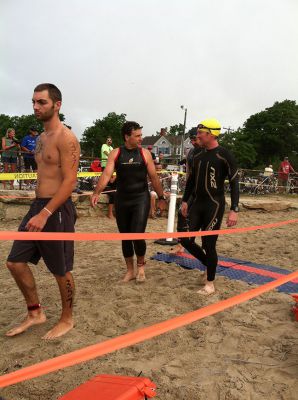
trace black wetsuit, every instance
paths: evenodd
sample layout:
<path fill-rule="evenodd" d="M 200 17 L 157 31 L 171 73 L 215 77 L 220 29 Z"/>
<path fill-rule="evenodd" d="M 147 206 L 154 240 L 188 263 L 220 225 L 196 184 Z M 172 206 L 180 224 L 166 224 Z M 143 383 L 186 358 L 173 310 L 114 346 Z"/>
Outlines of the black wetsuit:
<path fill-rule="evenodd" d="M 124 146 L 121 146 L 115 162 L 115 166 L 117 177 L 116 185 L 117 193 L 115 200 L 115 209 L 118 228 L 120 233 L 141 233 L 145 232 L 148 217 L 150 208 L 150 197 L 147 180 L 147 167 L 141 148 L 128 149 Z M 146 251 L 146 244 L 145 240 L 124 240 L 122 243 L 122 250 L 125 258 L 132 257 L 135 252 L 137 256 L 144 256 Z"/>
<path fill-rule="evenodd" d="M 191 148 L 187 155 L 186 160 L 188 171 L 190 171 L 192 166 L 194 156 L 199 153 L 205 150 L 199 147 L 194 147 L 192 148 Z M 181 209 L 179 208 L 178 212 L 177 227 L 177 231 L 185 231 L 185 227 L 187 223 L 186 219 L 181 213 Z M 188 199 L 187 204 L 188 202 L 188 209 L 191 206 L 193 198 L 191 195 Z M 194 238 L 190 238 L 194 241 L 196 239 Z M 178 237 L 178 241 L 181 242 L 181 241 Z"/>
<path fill-rule="evenodd" d="M 185 192 L 182 201 L 187 202 L 192 196 L 192 203 L 189 209 L 188 216 L 184 228 L 179 231 L 216 230 L 220 229 L 225 207 L 224 186 L 225 179 L 228 177 L 231 190 L 231 210 L 237 210 L 239 199 L 239 190 L 238 173 L 235 161 L 231 153 L 222 147 L 219 146 L 211 150 L 206 150 L 194 155 L 192 166 L 190 170 L 190 174 L 186 184 Z M 191 254 L 201 261 L 207 268 L 207 277 L 208 281 L 214 281 L 218 259 L 216 249 L 217 234 L 212 236 L 202 236 L 202 247 L 198 246 L 191 238 L 182 238 L 181 243 Z"/>

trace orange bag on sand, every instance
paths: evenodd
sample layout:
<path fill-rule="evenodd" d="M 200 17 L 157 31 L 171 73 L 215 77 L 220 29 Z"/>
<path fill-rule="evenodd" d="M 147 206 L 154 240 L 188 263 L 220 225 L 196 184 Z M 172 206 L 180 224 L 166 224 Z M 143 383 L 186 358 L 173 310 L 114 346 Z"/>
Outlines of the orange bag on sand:
<path fill-rule="evenodd" d="M 132 377 L 108 375 L 98 375 L 75 389 L 59 398 L 58 400 L 145 400 L 156 396 L 156 385 L 147 378 L 143 377 Z"/>

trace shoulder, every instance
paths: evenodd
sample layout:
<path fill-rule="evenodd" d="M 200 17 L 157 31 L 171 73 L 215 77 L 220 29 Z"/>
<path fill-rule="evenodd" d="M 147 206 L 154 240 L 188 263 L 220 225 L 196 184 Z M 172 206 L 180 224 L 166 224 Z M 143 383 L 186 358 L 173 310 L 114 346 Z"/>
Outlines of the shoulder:
<path fill-rule="evenodd" d="M 153 159 L 151 153 L 148 149 L 141 147 L 139 147 L 139 151 L 144 159 L 144 160 L 147 165 L 148 161 L 152 161 L 153 164 Z"/>
<path fill-rule="evenodd" d="M 59 133 L 57 137 L 57 143 L 58 147 L 72 147 L 74 150 L 74 148 L 79 149 L 79 143 L 77 138 L 73 132 L 69 129 L 67 127 L 63 127 Z M 43 135 L 42 133 L 41 136 Z"/>
<path fill-rule="evenodd" d="M 141 147 L 139 147 L 140 153 L 141 151 L 144 155 L 149 156 L 150 155 L 151 157 L 151 154 L 148 149 Z"/>
<path fill-rule="evenodd" d="M 37 141 L 39 141 L 45 137 L 45 133 L 43 131 L 41 134 L 37 136 Z"/>
<path fill-rule="evenodd" d="M 114 149 L 113 149 L 110 154 L 114 155 L 112 154 L 118 154 L 121 150 L 121 148 L 119 147 Z"/>
<path fill-rule="evenodd" d="M 218 146 L 217 151 L 218 149 L 218 153 L 222 155 L 226 158 L 233 158 L 233 156 L 231 152 L 227 149 L 221 146 Z"/>
<path fill-rule="evenodd" d="M 194 160 L 195 159 L 199 159 L 199 158 L 204 156 L 208 154 L 206 150 L 207 149 L 201 148 L 196 148 L 198 149 L 194 149 L 193 156 L 192 154 Z"/>
<path fill-rule="evenodd" d="M 119 148 L 116 148 L 111 151 L 109 155 L 109 159 L 110 158 L 114 160 L 120 155 L 121 150 L 120 146 Z"/>
<path fill-rule="evenodd" d="M 65 140 L 73 140 L 78 142 L 78 140 L 76 136 L 73 131 L 66 127 L 63 127 L 62 130 L 62 136 L 64 139 Z"/>

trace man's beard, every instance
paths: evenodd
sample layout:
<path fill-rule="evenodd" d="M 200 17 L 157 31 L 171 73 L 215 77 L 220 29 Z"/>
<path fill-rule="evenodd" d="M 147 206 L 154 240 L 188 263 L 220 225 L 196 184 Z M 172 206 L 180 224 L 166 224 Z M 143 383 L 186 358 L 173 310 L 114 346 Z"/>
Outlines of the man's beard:
<path fill-rule="evenodd" d="M 45 122 L 49 121 L 53 116 L 55 112 L 54 111 L 54 105 L 52 108 L 43 114 L 37 115 L 35 114 L 36 119 L 41 120 L 39 121 Z"/>

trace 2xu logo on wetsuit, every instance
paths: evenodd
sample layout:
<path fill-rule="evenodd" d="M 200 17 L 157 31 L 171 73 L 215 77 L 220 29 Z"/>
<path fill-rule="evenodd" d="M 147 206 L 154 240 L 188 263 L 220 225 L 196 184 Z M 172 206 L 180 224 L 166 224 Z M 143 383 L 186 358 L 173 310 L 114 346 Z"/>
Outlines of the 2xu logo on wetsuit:
<path fill-rule="evenodd" d="M 210 173 L 210 186 L 213 188 L 217 189 L 217 187 L 215 177 L 215 169 L 216 168 L 212 167 L 209 169 L 211 170 Z"/>

